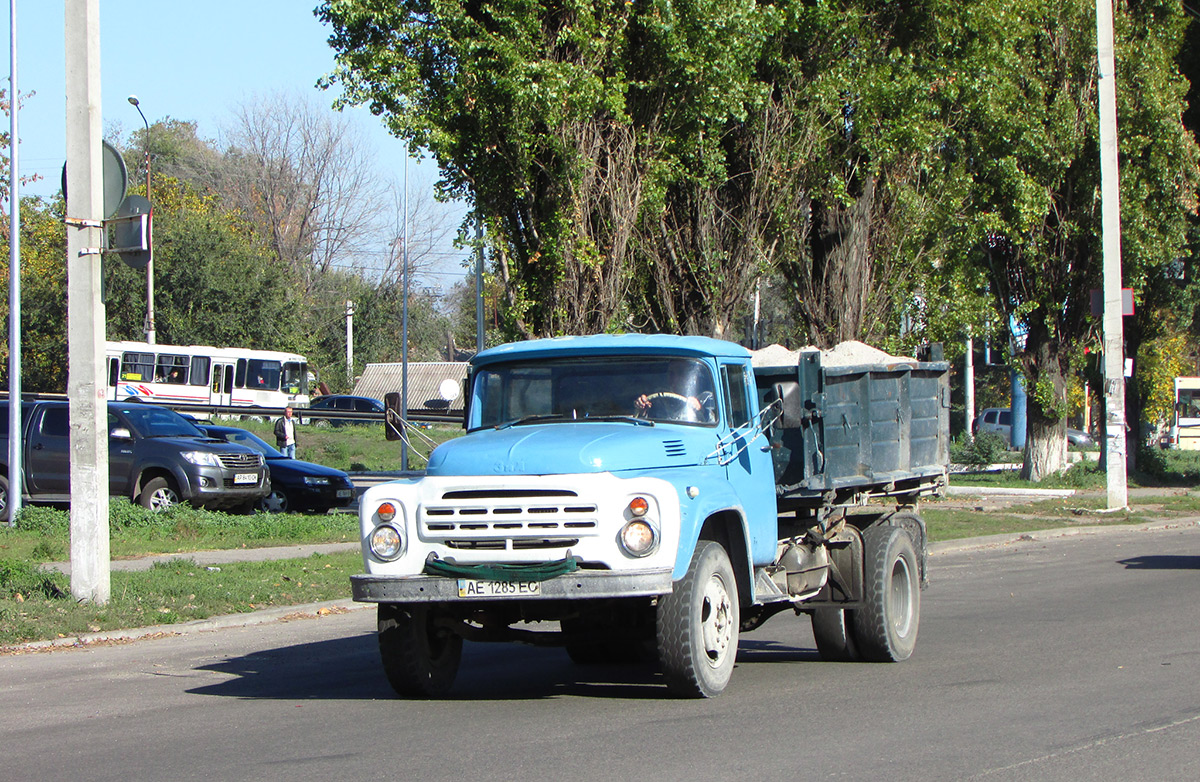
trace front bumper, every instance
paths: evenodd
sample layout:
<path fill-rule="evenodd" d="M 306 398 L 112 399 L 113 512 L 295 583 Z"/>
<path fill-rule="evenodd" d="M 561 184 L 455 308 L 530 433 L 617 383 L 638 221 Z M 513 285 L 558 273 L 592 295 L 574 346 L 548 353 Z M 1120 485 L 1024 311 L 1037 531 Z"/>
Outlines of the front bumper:
<path fill-rule="evenodd" d="M 405 603 L 428 602 L 481 602 L 501 600 L 539 600 L 650 597 L 671 593 L 672 587 L 671 569 L 619 571 L 580 571 L 542 581 L 540 595 L 528 595 L 517 598 L 509 596 L 463 598 L 459 596 L 458 579 L 436 576 L 386 576 L 367 574 L 351 576 L 353 599 L 359 602 L 388 602 Z"/>

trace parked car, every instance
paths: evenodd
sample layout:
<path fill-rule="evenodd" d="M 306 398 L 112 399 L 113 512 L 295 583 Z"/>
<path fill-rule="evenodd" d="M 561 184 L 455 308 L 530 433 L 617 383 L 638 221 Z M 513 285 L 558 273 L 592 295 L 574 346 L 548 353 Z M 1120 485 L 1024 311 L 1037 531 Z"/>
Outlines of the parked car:
<path fill-rule="evenodd" d="M 289 458 L 251 432 L 235 427 L 211 425 L 200 425 L 200 429 L 214 439 L 245 446 L 262 454 L 270 471 L 271 491 L 259 501 L 258 508 L 265 512 L 280 512 L 309 510 L 322 513 L 334 507 L 342 507 L 354 502 L 354 488 L 349 476 L 343 471 L 310 462 Z"/>
<path fill-rule="evenodd" d="M 1010 441 L 1011 421 L 1011 410 L 1007 408 L 987 408 L 975 418 L 972 428 L 973 434 L 977 435 L 982 432 L 992 432 L 1004 438 L 1006 442 Z M 1095 441 L 1087 432 L 1068 427 L 1067 432 L 1068 446 L 1089 447 L 1095 445 Z"/>
<path fill-rule="evenodd" d="M 356 413 L 372 413 L 381 415 L 385 413 L 385 406 L 380 400 L 370 397 L 350 395 L 328 395 L 313 401 L 308 408 L 309 411 L 342 411 Z M 311 422 L 316 426 L 324 426 L 328 425 L 337 426 L 360 423 L 371 423 L 367 418 L 348 418 L 312 417 Z"/>
<path fill-rule="evenodd" d="M 270 479 L 261 453 L 234 443 L 216 443 L 190 421 L 171 410 L 157 405 L 131 402 L 109 402 L 107 406 L 109 487 L 111 496 L 122 496 L 156 511 L 184 501 L 205 508 L 227 508 L 252 505 L 269 492 Z M 22 402 L 23 495 L 33 502 L 70 503 L 70 458 L 71 450 L 68 402 L 58 401 Z M 0 402 L 0 468 L 6 476 L 9 445 L 8 401 Z M 0 508 L 7 504 L 8 487 L 6 478 L 0 476 Z"/>

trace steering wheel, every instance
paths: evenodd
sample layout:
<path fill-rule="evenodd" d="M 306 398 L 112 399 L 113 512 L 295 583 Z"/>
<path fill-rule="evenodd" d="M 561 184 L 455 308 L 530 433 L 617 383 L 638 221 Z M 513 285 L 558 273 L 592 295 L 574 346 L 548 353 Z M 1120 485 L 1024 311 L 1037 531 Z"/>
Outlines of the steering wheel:
<path fill-rule="evenodd" d="M 670 399 L 682 404 L 690 404 L 689 398 L 683 395 L 673 392 L 664 391 L 650 394 L 646 396 L 647 400 L 652 402 L 659 399 Z"/>

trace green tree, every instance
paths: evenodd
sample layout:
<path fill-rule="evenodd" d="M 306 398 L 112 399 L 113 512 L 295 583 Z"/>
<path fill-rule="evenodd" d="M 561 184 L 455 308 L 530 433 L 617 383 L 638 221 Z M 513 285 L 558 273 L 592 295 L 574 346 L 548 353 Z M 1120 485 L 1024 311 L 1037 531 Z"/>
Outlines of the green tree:
<path fill-rule="evenodd" d="M 974 258 L 986 269 L 995 307 L 1026 335 L 1019 361 L 1029 395 L 1029 429 L 1023 474 L 1035 480 L 1065 465 L 1066 381 L 1095 325 L 1089 318 L 1091 290 L 1100 287 L 1098 124 L 1094 4 L 1078 0 L 1063 3 L 1029 1 L 971 4 L 941 23 L 961 25 L 959 39 L 967 43 L 954 74 L 963 120 L 960 125 L 963 158 L 969 161 L 973 181 L 965 237 L 974 248 Z M 1121 170 L 1122 236 L 1125 285 L 1140 291 L 1154 270 L 1172 262 L 1182 249 L 1188 212 L 1194 203 L 1196 146 L 1181 124 L 1185 85 L 1175 66 L 1185 22 L 1177 3 L 1132 2 L 1117 5 L 1117 77 Z"/>
<path fill-rule="evenodd" d="M 248 224 L 235 212 L 225 210 L 215 196 L 198 194 L 191 186 L 169 177 L 154 175 L 152 186 L 155 211 L 155 310 L 158 341 L 164 344 L 211 344 L 266 349 L 290 349 L 302 351 L 307 348 L 302 309 L 296 307 L 295 286 L 286 269 L 277 263 L 258 245 Z M 106 262 L 108 339 L 142 339 L 146 307 L 145 272 L 129 268 L 114 258 Z"/>

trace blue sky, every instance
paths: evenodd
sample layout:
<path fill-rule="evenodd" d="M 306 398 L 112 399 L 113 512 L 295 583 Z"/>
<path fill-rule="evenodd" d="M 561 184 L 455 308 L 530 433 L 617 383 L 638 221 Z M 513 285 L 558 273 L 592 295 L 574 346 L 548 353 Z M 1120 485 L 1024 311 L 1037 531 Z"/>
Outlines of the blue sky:
<path fill-rule="evenodd" d="M 198 123 L 199 136 L 214 139 L 236 105 L 257 95 L 281 91 L 307 93 L 328 106 L 338 94 L 316 90 L 315 82 L 333 68 L 333 53 L 326 42 L 330 31 L 312 15 L 317 0 L 100 0 L 102 114 L 106 136 L 114 129 L 122 136 L 142 126 L 142 119 L 126 97 L 136 94 L 150 123 L 169 117 Z M 19 116 L 19 165 L 22 176 L 39 175 L 42 181 L 23 187 L 24 194 L 49 195 L 58 190 L 65 153 L 64 0 L 17 0 L 18 91 L 35 94 L 26 100 Z M 397 181 L 403 176 L 405 144 L 387 134 L 380 121 L 363 108 L 347 112 L 377 152 L 381 167 L 394 173 Z M 430 191 L 437 175 L 434 165 L 410 163 L 408 176 L 414 202 L 421 196 L 415 190 Z M 0 11 L 4 42 L 11 40 L 8 2 Z M 455 211 L 455 225 L 463 208 L 449 207 Z M 456 262 L 448 266 L 458 275 Z"/>

